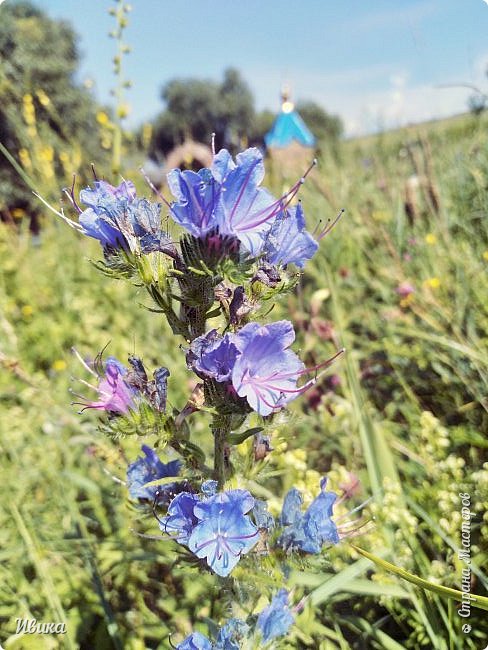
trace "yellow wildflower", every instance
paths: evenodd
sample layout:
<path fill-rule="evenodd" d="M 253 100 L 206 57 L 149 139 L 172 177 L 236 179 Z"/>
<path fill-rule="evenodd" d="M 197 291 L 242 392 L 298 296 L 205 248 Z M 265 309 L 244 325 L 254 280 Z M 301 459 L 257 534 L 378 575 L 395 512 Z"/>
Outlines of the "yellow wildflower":
<path fill-rule="evenodd" d="M 424 286 L 429 288 L 432 289 L 438 289 L 441 283 L 439 278 L 437 277 L 432 277 L 425 280 L 424 285 Z"/>
<path fill-rule="evenodd" d="M 38 98 L 38 99 L 42 106 L 48 106 L 50 103 L 50 99 L 46 93 L 41 89 L 40 89 L 35 92 Z"/>
<path fill-rule="evenodd" d="M 52 369 L 57 372 L 60 372 L 66 369 L 67 365 L 65 361 L 62 359 L 58 359 L 54 361 L 52 365 Z"/>
<path fill-rule="evenodd" d="M 18 220 L 22 219 L 25 215 L 26 213 L 24 209 L 20 208 L 14 208 L 11 212 L 13 218 L 17 220 Z"/>
<path fill-rule="evenodd" d="M 97 121 L 100 125 L 104 126 L 108 124 L 109 122 L 109 116 L 103 111 L 99 111 L 96 116 Z"/>
<path fill-rule="evenodd" d="M 30 317 L 33 313 L 33 308 L 31 305 L 25 304 L 21 309 L 21 311 L 24 317 Z"/>
<path fill-rule="evenodd" d="M 437 243 L 437 239 L 436 235 L 432 233 L 428 233 L 425 237 L 425 242 L 429 245 L 434 245 Z"/>
<path fill-rule="evenodd" d="M 390 215 L 387 211 L 383 210 L 376 210 L 372 212 L 372 219 L 378 222 L 388 222 L 390 219 Z"/>

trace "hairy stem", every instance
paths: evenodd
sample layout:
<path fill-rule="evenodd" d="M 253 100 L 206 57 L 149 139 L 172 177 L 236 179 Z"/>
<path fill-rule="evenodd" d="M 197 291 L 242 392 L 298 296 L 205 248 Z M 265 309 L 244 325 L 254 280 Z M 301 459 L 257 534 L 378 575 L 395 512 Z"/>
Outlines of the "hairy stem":
<path fill-rule="evenodd" d="M 229 416 L 220 416 L 214 419 L 212 426 L 212 430 L 214 437 L 214 478 L 218 483 L 218 489 L 222 489 L 225 483 L 227 466 L 226 451 L 227 441 L 231 425 Z"/>

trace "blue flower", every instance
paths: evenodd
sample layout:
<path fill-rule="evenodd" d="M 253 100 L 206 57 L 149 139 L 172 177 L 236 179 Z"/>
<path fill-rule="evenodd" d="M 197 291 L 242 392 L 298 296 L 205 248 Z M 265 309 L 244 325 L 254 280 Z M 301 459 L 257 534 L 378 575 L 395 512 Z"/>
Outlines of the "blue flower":
<path fill-rule="evenodd" d="M 275 527 L 275 522 L 273 516 L 269 513 L 267 504 L 265 501 L 256 499 L 254 506 L 252 510 L 252 514 L 256 525 L 260 530 L 269 530 Z"/>
<path fill-rule="evenodd" d="M 264 242 L 263 238 L 281 208 L 281 200 L 277 200 L 265 189 L 260 187 L 265 172 L 262 154 L 257 148 L 251 148 L 237 155 L 235 164 L 227 150 L 222 150 L 215 156 L 212 166 L 212 172 L 217 181 L 221 183 L 221 190 L 219 200 L 216 206 L 215 220 L 221 234 L 233 235 L 238 238 L 245 248 L 254 257 L 261 252 Z"/>
<path fill-rule="evenodd" d="M 312 258 L 318 248 L 318 244 L 309 232 L 305 231 L 305 222 L 302 208 L 300 203 L 295 207 L 282 211 L 275 220 L 266 238 L 265 248 L 265 260 L 271 264 L 284 266 L 290 263 L 294 263 L 299 267 L 303 267 L 306 261 Z"/>
<path fill-rule="evenodd" d="M 79 223 L 83 233 L 100 241 L 104 248 L 113 249 L 122 249 L 133 252 L 138 251 L 145 253 L 156 251 L 164 252 L 172 257 L 176 257 L 177 253 L 175 248 L 167 234 L 163 232 L 161 225 L 160 205 L 141 198 L 137 198 L 133 183 L 129 181 L 124 181 L 116 188 L 106 182 L 96 180 L 93 188 L 86 188 L 80 192 L 80 201 L 88 207 L 79 215 Z"/>
<path fill-rule="evenodd" d="M 198 496 L 187 492 L 180 492 L 171 502 L 168 508 L 168 515 L 159 521 L 159 525 L 162 531 L 174 537 L 174 539 L 183 545 L 187 545 L 190 536 L 198 521 L 194 513 L 194 506 L 200 502 Z"/>
<path fill-rule="evenodd" d="M 243 621 L 236 618 L 232 618 L 220 629 L 217 638 L 214 648 L 217 650 L 240 650 L 241 646 L 241 642 L 247 635 L 249 631 L 249 626 Z"/>
<path fill-rule="evenodd" d="M 295 620 L 288 606 L 288 591 L 282 588 L 273 599 L 270 605 L 263 610 L 259 615 L 257 621 L 257 628 L 262 632 L 262 641 L 267 642 L 277 637 L 285 635 Z"/>
<path fill-rule="evenodd" d="M 83 229 L 84 234 L 99 240 L 103 247 L 118 248 L 127 248 L 127 242 L 117 223 L 117 216 L 122 214 L 127 207 L 136 197 L 134 185 L 130 182 L 124 181 L 116 188 L 106 182 L 96 180 L 93 188 L 86 188 L 80 192 L 80 201 L 89 207 L 79 215 L 79 222 Z"/>
<path fill-rule="evenodd" d="M 229 334 L 227 334 L 223 337 L 218 334 L 216 330 L 211 330 L 210 332 L 195 339 L 192 343 L 189 351 L 187 355 L 187 362 L 189 367 L 201 378 L 213 378 L 220 383 L 230 379 L 232 371 L 236 358 L 239 353 Z"/>
<path fill-rule="evenodd" d="M 176 646 L 176 650 L 212 650 L 212 645 L 209 639 L 199 632 L 194 632 L 183 640 L 181 643 Z"/>
<path fill-rule="evenodd" d="M 129 204 L 126 210 L 118 217 L 117 222 L 118 225 L 129 244 L 131 251 L 139 250 L 145 254 L 158 251 L 165 253 L 173 258 L 177 258 L 177 251 L 168 234 L 163 231 L 161 221 L 161 205 L 158 203 L 153 203 L 144 198 L 137 198 Z"/>
<path fill-rule="evenodd" d="M 277 542 L 281 546 L 286 549 L 297 550 L 307 553 L 318 554 L 325 543 L 337 544 L 340 540 L 336 524 L 332 521 L 333 511 L 333 505 L 337 497 L 335 493 L 326 491 L 326 479 L 322 479 L 321 484 L 321 491 L 303 514 L 301 509 L 302 499 L 300 492 L 293 487 L 285 497 L 281 517 L 281 523 L 284 528 Z"/>
<path fill-rule="evenodd" d="M 127 471 L 127 483 L 130 495 L 134 499 L 138 498 L 153 500 L 158 492 L 170 491 L 174 484 L 172 483 L 159 486 L 146 486 L 146 484 L 155 480 L 167 477 L 175 477 L 179 474 L 182 464 L 179 460 L 174 460 L 166 464 L 161 461 L 154 450 L 146 445 L 142 445 L 141 449 L 145 456 L 136 458 L 138 459 L 129 465 Z"/>
<path fill-rule="evenodd" d="M 216 227 L 214 211 L 220 192 L 220 185 L 215 179 L 209 169 L 205 168 L 196 173 L 189 170 L 182 171 L 178 169 L 172 170 L 167 176 L 168 186 L 176 200 L 171 205 L 171 215 L 176 222 L 194 236 L 200 238 Z"/>
<path fill-rule="evenodd" d="M 300 376 L 306 372 L 304 365 L 294 352 L 288 349 L 294 340 L 295 334 L 291 322 L 282 320 L 265 326 L 254 323 L 246 324 L 232 339 L 240 353 L 234 364 L 232 372 L 232 383 L 238 395 L 246 398 L 250 406 L 261 415 L 268 415 L 299 395 L 306 387 L 297 388 L 297 382 Z"/>
<path fill-rule="evenodd" d="M 206 559 L 207 563 L 214 572 L 221 576 L 227 576 L 238 562 L 241 556 L 251 550 L 258 540 L 259 534 L 257 529 L 246 514 L 254 506 L 254 500 L 250 493 L 244 490 L 232 490 L 227 492 L 222 492 L 195 504 L 193 514 L 200 521 L 193 530 L 188 541 L 188 548 L 198 557 Z"/>
<path fill-rule="evenodd" d="M 176 200 L 171 204 L 171 215 L 176 222 L 197 238 L 202 238 L 213 230 L 222 236 L 228 236 L 237 238 L 247 253 L 256 256 L 263 250 L 264 236 L 271 226 L 283 203 L 282 199 L 276 200 L 266 189 L 259 187 L 264 177 L 264 167 L 262 153 L 257 148 L 251 148 L 237 155 L 235 163 L 227 150 L 223 149 L 215 155 L 210 169 L 204 168 L 198 172 L 173 170 L 167 175 L 169 188 Z"/>

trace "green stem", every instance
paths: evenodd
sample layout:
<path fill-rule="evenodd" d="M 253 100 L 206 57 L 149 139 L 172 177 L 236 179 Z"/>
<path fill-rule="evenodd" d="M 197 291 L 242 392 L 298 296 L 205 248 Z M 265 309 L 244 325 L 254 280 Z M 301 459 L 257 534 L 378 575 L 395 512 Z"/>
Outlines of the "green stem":
<path fill-rule="evenodd" d="M 218 489 L 222 489 L 225 483 L 226 477 L 226 470 L 225 449 L 230 431 L 230 416 L 220 416 L 215 418 L 211 428 L 214 436 L 214 478 L 218 483 Z"/>

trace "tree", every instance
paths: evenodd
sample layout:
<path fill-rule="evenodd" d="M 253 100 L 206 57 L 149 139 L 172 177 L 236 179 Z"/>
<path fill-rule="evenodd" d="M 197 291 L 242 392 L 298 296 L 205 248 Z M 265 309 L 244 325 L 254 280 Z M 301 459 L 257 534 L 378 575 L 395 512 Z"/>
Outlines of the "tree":
<path fill-rule="evenodd" d="M 97 106 L 88 91 L 74 82 L 74 77 L 79 61 L 76 36 L 72 28 L 65 22 L 52 19 L 28 2 L 8 2 L 0 7 L 0 56 L 2 63 L 0 70 L 0 141 L 40 186 L 49 176 L 55 184 L 55 171 L 61 171 L 62 160 L 75 168 L 85 159 L 87 163 L 91 160 L 100 159 L 100 149 L 96 119 Z M 0 210 L 9 212 L 16 207 L 32 210 L 33 205 L 30 192 L 20 181 L 18 174 L 2 154 L 0 158 L 0 195 L 6 203 L 0 203 Z"/>
<path fill-rule="evenodd" d="M 207 80 L 193 79 L 175 79 L 170 81 L 163 87 L 161 95 L 167 107 L 156 119 L 151 149 L 151 154 L 165 153 L 188 137 L 201 142 L 210 143 L 211 134 L 215 132 L 217 146 L 238 147 L 252 126 L 254 118 L 254 100 L 250 89 L 237 70 L 230 68 L 224 72 L 222 83 Z"/>
<path fill-rule="evenodd" d="M 330 140 L 337 141 L 341 136 L 343 132 L 343 123 L 339 116 L 329 114 L 318 104 L 312 101 L 305 101 L 297 104 L 297 110 L 307 125 L 316 137 L 319 142 L 323 140 Z"/>

